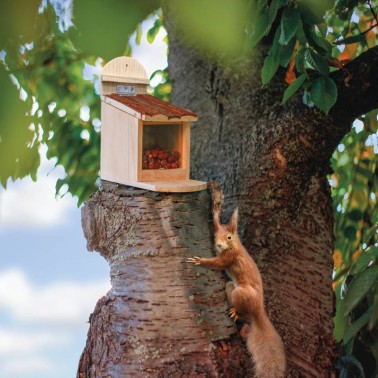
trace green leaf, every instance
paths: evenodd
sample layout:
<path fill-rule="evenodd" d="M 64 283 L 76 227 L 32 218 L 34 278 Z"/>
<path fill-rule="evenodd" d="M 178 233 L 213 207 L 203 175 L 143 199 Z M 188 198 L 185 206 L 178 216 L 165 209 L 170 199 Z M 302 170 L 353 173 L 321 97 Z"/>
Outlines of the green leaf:
<path fill-rule="evenodd" d="M 371 307 L 371 315 L 369 319 L 368 328 L 368 330 L 372 330 L 376 324 L 378 320 L 378 289 L 376 286 L 375 291 L 373 298 L 373 301 Z"/>
<path fill-rule="evenodd" d="M 162 23 L 160 18 L 158 18 L 155 22 L 153 26 L 147 31 L 147 40 L 149 43 L 153 43 L 162 26 Z"/>
<path fill-rule="evenodd" d="M 313 48 L 322 55 L 327 55 L 331 56 L 332 50 L 332 45 L 327 41 L 325 37 L 322 37 L 318 35 L 315 31 L 315 27 L 313 26 L 307 25 L 305 24 L 303 28 L 307 41 L 310 45 Z"/>
<path fill-rule="evenodd" d="M 294 49 L 296 42 L 296 38 L 292 38 L 287 45 L 283 46 L 281 44 L 279 55 L 279 62 L 282 67 L 286 67 L 289 63 L 292 57 Z"/>
<path fill-rule="evenodd" d="M 300 73 L 304 73 L 305 71 L 305 56 L 307 49 L 305 48 L 300 48 L 295 59 L 295 64 L 296 70 Z"/>
<path fill-rule="evenodd" d="M 315 105 L 326 113 L 330 112 L 329 111 L 336 102 L 337 98 L 337 89 L 336 85 L 333 80 L 326 76 L 322 76 L 315 80 L 312 86 L 310 91 L 311 97 Z"/>
<path fill-rule="evenodd" d="M 364 34 L 360 34 L 358 35 L 347 37 L 338 41 L 334 42 L 337 45 L 347 44 L 358 43 L 366 40 L 366 35 Z"/>
<path fill-rule="evenodd" d="M 307 49 L 305 54 L 305 58 L 308 63 L 316 70 L 322 74 L 324 75 L 328 75 L 329 71 L 329 66 L 327 60 L 321 55 L 314 50 L 310 49 Z"/>
<path fill-rule="evenodd" d="M 357 261 L 353 263 L 353 265 L 351 269 L 350 268 L 350 273 L 354 275 L 359 273 L 363 270 L 376 259 L 376 256 L 368 251 L 362 251 Z"/>
<path fill-rule="evenodd" d="M 283 96 L 282 103 L 283 104 L 298 91 L 298 90 L 303 84 L 306 79 L 306 74 L 302 74 L 292 83 L 291 83 L 285 91 Z"/>
<path fill-rule="evenodd" d="M 269 0 L 257 0 L 257 11 L 259 12 L 267 5 L 268 1 Z"/>
<path fill-rule="evenodd" d="M 347 216 L 351 219 L 357 222 L 358 221 L 362 219 L 364 215 L 364 213 L 358 209 L 354 209 L 348 213 Z"/>
<path fill-rule="evenodd" d="M 295 35 L 301 20 L 299 11 L 295 8 L 287 8 L 283 13 L 281 20 L 281 33 L 279 41 L 280 45 L 287 45 L 294 35 Z"/>
<path fill-rule="evenodd" d="M 366 295 L 372 286 L 376 283 L 378 276 L 378 265 L 374 265 L 369 267 L 359 274 L 352 280 L 347 289 L 346 294 L 344 298 L 345 306 L 345 315 L 349 314 L 356 306 Z"/>
<path fill-rule="evenodd" d="M 280 46 L 278 42 L 280 33 L 280 28 L 277 28 L 272 46 L 269 52 L 267 57 L 265 59 L 263 64 L 261 78 L 262 76 L 262 81 L 263 85 L 265 85 L 269 83 L 275 74 L 279 66 L 279 58 Z"/>
<path fill-rule="evenodd" d="M 142 25 L 143 24 L 139 23 L 135 31 L 136 35 L 135 42 L 137 45 L 140 45 L 141 40 L 143 33 Z"/>
<path fill-rule="evenodd" d="M 367 324 L 371 314 L 371 309 L 369 308 L 362 316 L 355 321 L 349 326 L 346 329 L 343 339 L 343 343 L 345 344 L 354 337 L 355 337 L 359 330 Z"/>
<path fill-rule="evenodd" d="M 276 18 L 278 9 L 280 2 L 280 0 L 272 0 L 269 9 L 269 18 L 270 26 L 271 26 Z M 270 31 L 270 28 L 269 29 Z"/>
<path fill-rule="evenodd" d="M 256 12 L 256 10 L 251 10 L 256 13 L 254 17 L 250 26 L 251 32 L 250 30 L 249 36 L 246 42 L 245 50 L 251 50 L 261 39 L 263 37 L 268 34 L 274 21 L 276 17 L 279 4 L 279 0 L 273 0 L 268 8 L 265 6 L 261 8 L 261 13 Z"/>
<path fill-rule="evenodd" d="M 355 241 L 357 237 L 356 234 L 357 231 L 355 227 L 349 226 L 347 227 L 345 227 L 343 231 L 344 236 L 351 241 Z"/>

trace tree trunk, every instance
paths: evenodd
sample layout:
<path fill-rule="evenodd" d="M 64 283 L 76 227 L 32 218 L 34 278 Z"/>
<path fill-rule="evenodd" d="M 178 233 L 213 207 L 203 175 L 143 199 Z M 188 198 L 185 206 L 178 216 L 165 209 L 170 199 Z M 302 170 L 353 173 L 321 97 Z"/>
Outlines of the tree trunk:
<path fill-rule="evenodd" d="M 248 375 L 250 361 L 234 324 L 227 315 L 227 305 L 225 295 L 225 279 L 221 273 L 183 263 L 186 258 L 196 255 L 213 256 L 211 222 L 209 222 L 211 200 L 208 191 L 185 194 L 170 194 L 154 193 L 103 182 L 102 187 L 82 208 L 82 223 L 89 250 L 96 250 L 109 262 L 112 288 L 108 294 L 99 301 L 91 317 L 87 343 L 80 361 L 77 376 L 81 378 L 121 377 L 243 377 Z"/>
<path fill-rule="evenodd" d="M 191 152 L 191 171 L 193 178 L 201 180 L 217 180 L 225 193 L 225 222 L 235 207 L 239 207 L 240 230 L 243 243 L 257 263 L 262 273 L 268 313 L 284 341 L 289 365 L 288 377 L 335 377 L 334 342 L 332 335 L 333 300 L 332 283 L 333 219 L 330 192 L 326 176 L 330 168 L 329 160 L 335 147 L 350 126 L 350 122 L 337 123 L 335 119 L 319 111 L 305 107 L 299 97 L 283 107 L 281 101 L 285 86 L 282 71 L 268 87 L 262 87 L 260 78 L 262 62 L 267 50 L 266 45 L 256 49 L 253 59 L 241 58 L 228 63 L 209 59 L 189 47 L 174 20 L 174 5 L 168 1 L 164 10 L 170 45 L 169 72 L 173 85 L 172 103 L 189 108 L 199 115 L 199 121 L 192 127 Z"/>

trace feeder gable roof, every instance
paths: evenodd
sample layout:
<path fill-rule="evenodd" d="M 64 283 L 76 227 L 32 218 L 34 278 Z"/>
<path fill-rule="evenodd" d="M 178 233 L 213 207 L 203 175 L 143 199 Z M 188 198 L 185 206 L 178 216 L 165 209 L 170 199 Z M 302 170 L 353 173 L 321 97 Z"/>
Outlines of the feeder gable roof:
<path fill-rule="evenodd" d="M 168 103 L 150 95 L 144 94 L 138 94 L 135 96 L 123 96 L 113 93 L 103 97 L 103 101 L 140 119 L 146 121 L 196 121 L 198 118 L 196 114 L 188 110 Z"/>

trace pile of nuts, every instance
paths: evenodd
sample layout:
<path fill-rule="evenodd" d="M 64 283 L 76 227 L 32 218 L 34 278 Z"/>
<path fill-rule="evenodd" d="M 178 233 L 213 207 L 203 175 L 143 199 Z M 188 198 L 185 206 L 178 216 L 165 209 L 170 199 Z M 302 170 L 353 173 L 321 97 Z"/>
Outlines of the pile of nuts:
<path fill-rule="evenodd" d="M 143 153 L 142 162 L 142 169 L 168 169 L 179 168 L 181 164 L 180 159 L 180 153 L 177 151 L 170 152 L 170 151 L 157 146 L 150 149 L 146 149 Z"/>

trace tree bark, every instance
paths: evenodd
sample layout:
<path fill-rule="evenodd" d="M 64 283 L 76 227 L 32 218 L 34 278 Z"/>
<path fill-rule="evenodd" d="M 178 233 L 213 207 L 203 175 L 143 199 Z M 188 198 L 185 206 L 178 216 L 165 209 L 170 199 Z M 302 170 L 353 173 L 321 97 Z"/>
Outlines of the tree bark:
<path fill-rule="evenodd" d="M 185 194 L 170 194 L 154 193 L 103 182 L 102 187 L 82 208 L 82 223 L 88 249 L 97 251 L 109 262 L 112 288 L 106 296 L 99 300 L 93 313 L 90 317 L 90 327 L 86 346 L 80 360 L 77 378 L 104 377 L 243 377 L 249 374 L 250 360 L 240 339 L 234 324 L 227 315 L 227 305 L 225 295 L 225 278 L 221 273 L 183 263 L 185 258 L 200 254 L 206 256 L 213 256 L 211 223 L 209 219 L 211 202 L 208 191 Z"/>
<path fill-rule="evenodd" d="M 306 107 L 298 95 L 285 106 L 280 105 L 285 87 L 284 72 L 280 71 L 268 87 L 262 87 L 260 76 L 262 63 L 269 46 L 259 46 L 250 59 L 245 57 L 226 62 L 209 58 L 189 47 L 175 22 L 174 4 L 167 2 L 164 11 L 170 44 L 169 73 L 173 86 L 172 103 L 189 108 L 199 115 L 199 121 L 192 126 L 191 153 L 191 171 L 193 178 L 201 180 L 217 180 L 225 193 L 225 222 L 229 217 L 233 209 L 239 207 L 240 230 L 243 243 L 257 262 L 263 278 L 268 313 L 284 342 L 289 363 L 288 377 L 334 377 L 336 373 L 333 328 L 334 301 L 332 288 L 333 218 L 330 191 L 326 176 L 330 171 L 330 158 L 340 140 L 350 128 L 354 116 L 360 112 L 370 110 L 365 107 L 342 113 L 343 104 L 337 104 L 334 113 L 327 115 L 316 109 Z M 341 72 L 337 77 L 341 99 L 345 102 L 346 89 Z M 354 71 L 350 85 L 359 86 Z"/>

